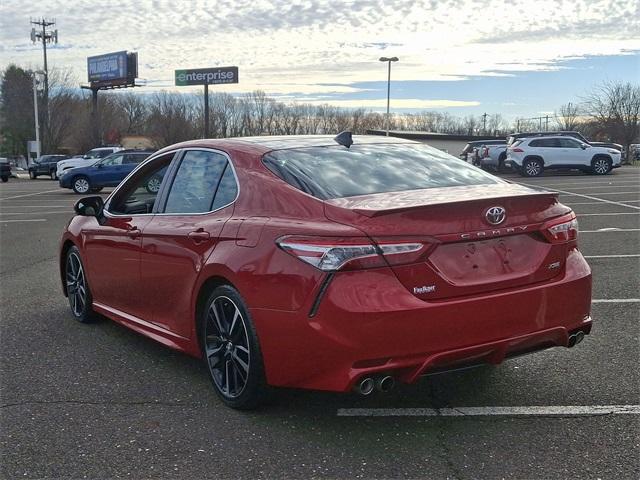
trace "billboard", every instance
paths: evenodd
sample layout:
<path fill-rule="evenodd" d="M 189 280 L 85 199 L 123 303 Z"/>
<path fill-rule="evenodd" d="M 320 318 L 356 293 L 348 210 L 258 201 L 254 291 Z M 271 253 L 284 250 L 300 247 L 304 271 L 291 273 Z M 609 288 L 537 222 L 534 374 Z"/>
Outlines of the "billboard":
<path fill-rule="evenodd" d="M 129 53 L 125 51 L 120 51 L 86 58 L 87 62 L 88 81 L 94 86 L 103 86 L 132 85 L 137 77 L 137 53 Z"/>
<path fill-rule="evenodd" d="M 127 78 L 127 51 L 121 51 L 87 58 L 88 74 L 88 82 L 98 82 L 108 80 L 123 79 Z"/>
<path fill-rule="evenodd" d="M 204 68 L 200 69 L 175 70 L 175 86 L 226 84 L 238 83 L 238 66 L 232 66 L 230 67 Z"/>

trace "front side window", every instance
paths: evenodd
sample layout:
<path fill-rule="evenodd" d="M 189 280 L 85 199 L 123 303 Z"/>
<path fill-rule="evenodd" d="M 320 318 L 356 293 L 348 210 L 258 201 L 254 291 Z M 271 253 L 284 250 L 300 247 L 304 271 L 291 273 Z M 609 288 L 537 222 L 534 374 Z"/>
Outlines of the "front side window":
<path fill-rule="evenodd" d="M 372 145 L 353 145 L 348 149 L 340 146 L 314 147 L 273 151 L 263 157 L 264 165 L 276 175 L 291 185 L 320 199 L 328 199 L 388 192 L 458 186 L 499 184 L 504 182 L 444 152 L 423 144 L 377 144 Z"/>
<path fill-rule="evenodd" d="M 169 166 L 174 155 L 174 152 L 157 158 L 143 166 L 132 175 L 122 186 L 107 206 L 107 210 L 111 213 L 121 215 L 131 215 L 152 213 L 156 202 L 157 196 Z"/>
<path fill-rule="evenodd" d="M 562 138 L 557 140 L 559 141 L 561 147 L 566 148 L 579 148 L 580 146 L 579 142 L 569 138 Z"/>
<path fill-rule="evenodd" d="M 227 157 L 219 153 L 199 150 L 190 150 L 185 153 L 172 184 L 166 202 L 164 213 L 181 213 L 185 214 L 196 213 L 205 213 L 213 210 L 214 198 L 219 187 L 228 165 Z"/>

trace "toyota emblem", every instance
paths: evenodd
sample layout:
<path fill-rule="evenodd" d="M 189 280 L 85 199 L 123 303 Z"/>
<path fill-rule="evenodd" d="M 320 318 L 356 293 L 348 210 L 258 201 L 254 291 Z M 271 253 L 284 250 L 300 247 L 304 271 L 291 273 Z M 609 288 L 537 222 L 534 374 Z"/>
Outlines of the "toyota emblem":
<path fill-rule="evenodd" d="M 490 224 L 495 225 L 501 224 L 506 218 L 506 212 L 505 208 L 498 206 L 494 206 L 487 210 L 485 215 L 486 219 Z"/>

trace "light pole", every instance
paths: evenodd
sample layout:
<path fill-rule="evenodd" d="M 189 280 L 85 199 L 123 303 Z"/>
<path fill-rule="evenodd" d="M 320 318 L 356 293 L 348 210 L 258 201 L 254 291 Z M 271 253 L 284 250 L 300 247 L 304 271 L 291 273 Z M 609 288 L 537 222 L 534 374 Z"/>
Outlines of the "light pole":
<path fill-rule="evenodd" d="M 399 60 L 398 57 L 380 57 L 379 61 L 388 63 L 388 74 L 387 97 L 387 101 L 386 124 L 386 136 L 389 136 L 390 116 L 390 86 L 391 64 L 392 62 L 396 62 Z"/>

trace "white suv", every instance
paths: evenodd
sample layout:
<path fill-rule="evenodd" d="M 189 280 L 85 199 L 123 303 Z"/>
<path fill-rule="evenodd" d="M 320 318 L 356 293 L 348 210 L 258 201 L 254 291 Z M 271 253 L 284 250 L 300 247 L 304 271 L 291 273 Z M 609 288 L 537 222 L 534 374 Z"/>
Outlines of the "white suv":
<path fill-rule="evenodd" d="M 91 150 L 81 157 L 76 157 L 61 161 L 57 163 L 57 167 L 56 174 L 57 178 L 61 178 L 64 174 L 64 171 L 71 168 L 88 166 L 92 165 L 101 159 L 118 151 L 123 150 L 123 147 L 99 147 Z"/>
<path fill-rule="evenodd" d="M 576 169 L 600 175 L 604 175 L 610 172 L 612 168 L 618 168 L 621 163 L 621 152 L 611 148 L 593 146 L 567 136 L 550 136 L 546 137 L 523 138 L 516 141 L 507 148 L 507 159 L 506 164 L 510 165 L 522 175 L 530 177 L 540 175 L 544 169 Z"/>

